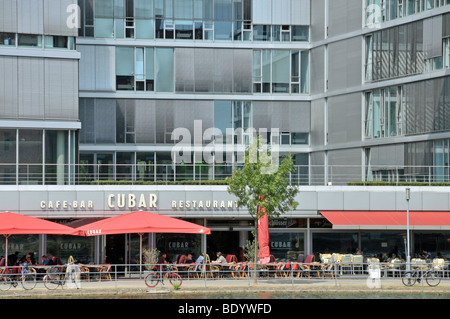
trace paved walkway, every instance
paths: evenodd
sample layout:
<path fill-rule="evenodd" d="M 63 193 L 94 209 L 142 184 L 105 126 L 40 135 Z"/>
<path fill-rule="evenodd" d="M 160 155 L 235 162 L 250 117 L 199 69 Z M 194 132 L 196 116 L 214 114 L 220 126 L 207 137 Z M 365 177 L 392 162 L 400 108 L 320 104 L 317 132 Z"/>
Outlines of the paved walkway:
<path fill-rule="evenodd" d="M 0 291 L 0 299 L 29 298 L 35 299 L 40 298 L 46 299 L 51 298 L 87 298 L 91 299 L 110 298 L 141 298 L 145 299 L 156 298 L 193 298 L 200 295 L 206 295 L 213 299 L 215 293 L 230 294 L 228 298 L 233 298 L 233 294 L 239 293 L 238 298 L 242 298 L 242 294 L 248 294 L 250 299 L 259 297 L 253 293 L 262 293 L 309 294 L 313 298 L 319 294 L 333 298 L 335 294 L 366 294 L 370 299 L 370 294 L 383 293 L 388 299 L 390 294 L 408 294 L 412 296 L 437 295 L 441 298 L 450 299 L 450 279 L 442 280 L 438 287 L 430 287 L 425 283 L 417 283 L 412 287 L 405 287 L 402 283 L 400 278 L 381 279 L 379 287 L 368 285 L 367 279 L 301 279 L 293 281 L 289 279 L 281 280 L 274 279 L 270 280 L 259 280 L 256 284 L 251 280 L 201 280 L 184 280 L 180 289 L 175 291 L 171 285 L 167 282 L 154 288 L 148 288 L 142 279 L 131 279 L 112 281 L 81 282 L 80 289 L 64 287 L 59 287 L 55 290 L 48 290 L 40 281 L 33 290 L 24 290 L 20 285 L 7 291 Z"/>

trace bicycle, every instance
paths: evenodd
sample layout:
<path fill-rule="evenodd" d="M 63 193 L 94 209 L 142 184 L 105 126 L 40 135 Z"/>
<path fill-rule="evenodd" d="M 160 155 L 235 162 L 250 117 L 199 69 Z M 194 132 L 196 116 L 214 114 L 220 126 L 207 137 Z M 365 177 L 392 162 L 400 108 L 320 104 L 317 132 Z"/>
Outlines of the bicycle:
<path fill-rule="evenodd" d="M 159 272 L 155 271 L 147 274 L 144 280 L 146 285 L 150 288 L 156 287 L 160 282 L 163 286 L 164 284 L 164 279 L 168 279 L 171 285 L 175 287 L 180 287 L 182 283 L 182 279 L 180 275 L 179 274 L 175 272 L 170 270 L 168 271 L 164 271 L 164 275 L 162 276 L 163 271 L 161 269 Z"/>
<path fill-rule="evenodd" d="M 62 266 L 56 266 L 49 269 L 43 279 L 44 285 L 47 289 L 52 290 L 56 289 L 60 286 L 63 288 L 67 280 L 71 283 L 74 282 L 78 290 L 80 286 L 76 283 L 79 278 L 80 274 L 80 270 L 78 266 L 70 264 Z M 63 266 L 67 269 L 64 271 L 60 270 Z"/>
<path fill-rule="evenodd" d="M 420 270 L 411 270 L 413 271 L 408 271 L 404 273 L 402 277 L 402 281 L 405 286 L 409 287 L 413 286 L 416 282 L 420 282 L 421 280 L 425 279 L 426 283 L 431 287 L 435 287 L 439 285 L 441 278 L 437 275 L 435 271 L 431 270 L 422 271 Z"/>
<path fill-rule="evenodd" d="M 20 266 L 20 274 L 8 274 L 10 268 L 6 268 L 4 272 L 0 274 L 0 290 L 5 291 L 9 290 L 12 287 L 17 287 L 20 280 L 22 286 L 25 290 L 29 290 L 33 289 L 36 285 L 37 281 L 36 280 L 36 274 L 35 270 L 27 265 Z"/>

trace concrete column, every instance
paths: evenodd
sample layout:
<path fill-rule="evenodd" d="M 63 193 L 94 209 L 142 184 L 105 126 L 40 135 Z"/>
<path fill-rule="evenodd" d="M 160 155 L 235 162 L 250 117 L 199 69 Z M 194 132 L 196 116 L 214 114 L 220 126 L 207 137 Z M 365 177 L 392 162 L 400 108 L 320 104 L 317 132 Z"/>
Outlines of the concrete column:
<path fill-rule="evenodd" d="M 56 163 L 56 175 L 57 185 L 64 185 L 65 181 L 65 149 L 66 143 L 65 132 L 63 131 L 58 131 L 57 134 Z"/>

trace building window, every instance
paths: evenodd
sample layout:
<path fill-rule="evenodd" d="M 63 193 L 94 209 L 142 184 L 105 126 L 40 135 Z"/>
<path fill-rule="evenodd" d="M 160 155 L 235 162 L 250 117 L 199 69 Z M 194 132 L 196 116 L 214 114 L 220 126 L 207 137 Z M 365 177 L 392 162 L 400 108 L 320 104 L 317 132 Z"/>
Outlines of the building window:
<path fill-rule="evenodd" d="M 366 116 L 365 131 L 366 138 L 379 138 L 392 137 L 402 135 L 403 112 L 402 103 L 402 87 L 390 87 L 380 90 L 376 90 L 366 93 Z"/>
<path fill-rule="evenodd" d="M 173 48 L 160 48 L 156 49 L 148 47 L 144 48 L 122 47 L 116 47 L 116 90 L 155 91 L 155 88 L 161 92 L 173 92 L 173 81 L 174 76 L 173 65 Z M 155 84 L 155 75 L 159 82 L 159 86 Z"/>
<path fill-rule="evenodd" d="M 36 47 L 41 48 L 42 46 L 42 36 L 40 35 L 22 34 L 18 34 L 18 45 L 24 47 Z"/>
<path fill-rule="evenodd" d="M 94 0 L 78 0 L 78 4 L 80 7 L 80 28 L 78 34 L 79 36 L 92 37 L 94 36 L 94 3 L 93 5 Z"/>
<path fill-rule="evenodd" d="M 400 18 L 436 8 L 449 5 L 450 1 L 446 0 L 366 0 L 366 25 L 370 25 Z"/>
<path fill-rule="evenodd" d="M 134 59 L 134 47 L 116 47 L 116 90 L 134 90 L 135 86 L 134 70 L 135 66 Z"/>
<path fill-rule="evenodd" d="M 291 133 L 291 144 L 294 145 L 308 145 L 309 143 L 309 133 L 296 132 L 292 132 L 294 133 Z"/>
<path fill-rule="evenodd" d="M 422 73 L 426 70 L 424 59 L 423 20 L 378 31 L 366 36 L 365 73 L 366 81 L 377 81 L 396 77 Z"/>
<path fill-rule="evenodd" d="M 68 37 L 62 36 L 44 36 L 44 47 L 47 48 L 64 49 L 68 49 L 68 44 L 69 42 Z"/>
<path fill-rule="evenodd" d="M 253 55 L 253 93 L 308 93 L 309 87 L 309 55 L 308 51 L 289 50 L 254 50 Z"/>
<path fill-rule="evenodd" d="M 253 25 L 253 41 L 266 41 L 281 42 L 279 41 L 288 42 L 290 41 L 295 42 L 309 42 L 309 26 L 293 25 Z"/>
<path fill-rule="evenodd" d="M 251 138 L 252 132 L 247 131 L 253 127 L 253 122 L 252 105 L 250 101 L 214 101 L 214 127 L 220 135 L 215 135 L 215 140 L 217 143 L 230 144 L 232 143 L 237 144 L 248 144 Z"/>
<path fill-rule="evenodd" d="M 1 33 L 0 31 L 0 46 L 15 46 L 16 42 L 16 38 L 15 33 Z"/>

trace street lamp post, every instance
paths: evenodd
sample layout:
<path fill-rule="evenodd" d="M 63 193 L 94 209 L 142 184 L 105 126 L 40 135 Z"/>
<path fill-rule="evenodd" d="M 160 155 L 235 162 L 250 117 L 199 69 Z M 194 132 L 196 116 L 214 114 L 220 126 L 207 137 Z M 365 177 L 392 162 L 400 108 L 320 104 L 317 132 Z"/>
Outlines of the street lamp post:
<path fill-rule="evenodd" d="M 407 251 L 406 258 L 406 270 L 409 271 L 410 271 L 410 237 L 409 212 L 409 208 L 410 192 L 410 188 L 406 188 L 406 192 L 407 212 L 407 240 L 406 247 Z"/>

